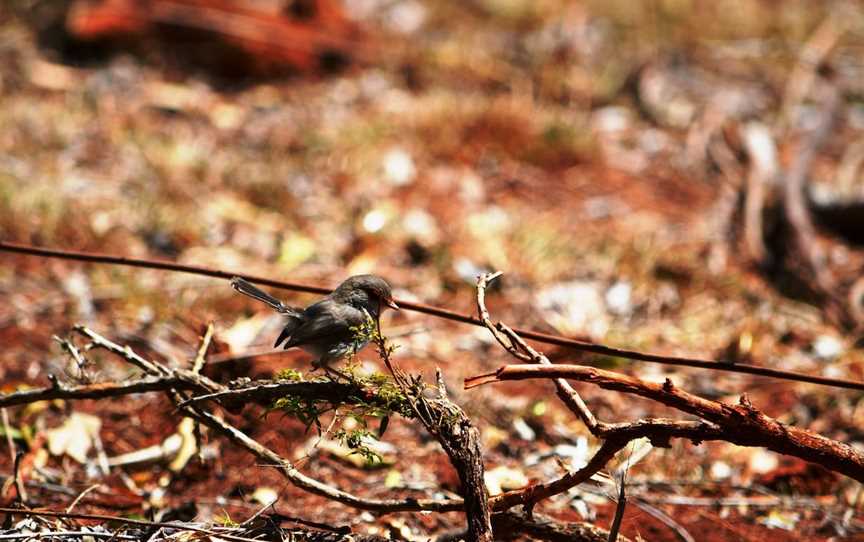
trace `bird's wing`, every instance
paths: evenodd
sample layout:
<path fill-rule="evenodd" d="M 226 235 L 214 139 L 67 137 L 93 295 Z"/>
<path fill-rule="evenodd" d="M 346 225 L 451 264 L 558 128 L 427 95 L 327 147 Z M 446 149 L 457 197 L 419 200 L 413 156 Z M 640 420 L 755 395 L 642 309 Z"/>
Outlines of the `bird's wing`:
<path fill-rule="evenodd" d="M 339 342 L 350 342 L 354 337 L 355 331 L 351 329 L 361 325 L 365 322 L 366 316 L 362 311 L 348 305 L 336 302 L 330 299 L 325 299 L 308 307 L 303 314 L 303 322 L 292 330 L 284 337 L 280 334 L 280 339 L 286 339 L 285 348 L 322 341 Z"/>
<path fill-rule="evenodd" d="M 288 320 L 279 335 L 274 344 L 274 348 L 279 347 L 280 344 L 285 341 L 289 341 L 296 330 L 304 324 L 305 320 L 302 313 L 298 312 L 297 314 L 289 314 Z M 285 349 L 290 348 L 290 346 L 286 343 Z"/>

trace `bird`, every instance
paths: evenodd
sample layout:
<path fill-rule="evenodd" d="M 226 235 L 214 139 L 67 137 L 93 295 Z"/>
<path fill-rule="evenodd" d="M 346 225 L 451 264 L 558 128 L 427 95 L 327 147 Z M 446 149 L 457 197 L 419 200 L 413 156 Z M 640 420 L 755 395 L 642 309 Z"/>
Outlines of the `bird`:
<path fill-rule="evenodd" d="M 371 319 L 377 323 L 382 312 L 388 308 L 399 309 L 393 298 L 390 286 L 382 277 L 366 274 L 352 276 L 345 280 L 327 296 L 305 308 L 291 307 L 241 277 L 231 278 L 231 286 L 240 293 L 262 302 L 287 317 L 287 322 L 274 343 L 274 348 L 281 346 L 285 349 L 298 347 L 314 356 L 313 369 L 324 368 L 327 372 L 340 372 L 330 369 L 330 364 L 358 351 L 369 343 L 369 337 L 358 336 L 357 330 Z"/>

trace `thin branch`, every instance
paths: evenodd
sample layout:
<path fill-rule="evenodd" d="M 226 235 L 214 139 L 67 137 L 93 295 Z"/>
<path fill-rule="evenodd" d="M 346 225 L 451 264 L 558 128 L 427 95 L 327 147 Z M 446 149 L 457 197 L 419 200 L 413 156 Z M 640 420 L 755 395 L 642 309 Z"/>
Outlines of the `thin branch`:
<path fill-rule="evenodd" d="M 96 489 L 100 488 L 102 484 L 94 484 L 81 491 L 78 495 L 66 509 L 66 513 L 71 513 L 72 511 L 83 498 L 89 493 Z"/>
<path fill-rule="evenodd" d="M 505 510 L 514 506 L 523 505 L 529 509 L 541 500 L 564 492 L 585 481 L 598 472 L 630 441 L 626 439 L 607 439 L 591 459 L 586 466 L 576 471 L 569 473 L 551 482 L 535 484 L 522 489 L 501 494 L 492 498 L 491 503 L 494 510 Z"/>
<path fill-rule="evenodd" d="M 14 479 L 16 490 L 16 502 L 20 505 L 27 507 L 29 502 L 28 494 L 27 494 L 24 481 L 21 472 L 21 462 L 25 455 L 24 451 L 18 451 L 15 456 L 13 467 Z"/>
<path fill-rule="evenodd" d="M 14 508 L 0 507 L 0 513 L 15 514 L 26 516 L 49 517 L 64 519 L 75 519 L 92 520 L 148 527 L 174 528 L 183 531 L 191 531 L 234 542 L 260 542 L 250 538 L 232 535 L 221 531 L 210 530 L 191 526 L 187 524 L 168 522 L 158 522 L 107 515 L 51 511 L 45 510 L 25 510 Z"/>
<path fill-rule="evenodd" d="M 61 347 L 64 351 L 72 357 L 78 370 L 77 379 L 82 382 L 89 381 L 89 376 L 86 372 L 88 361 L 74 344 L 69 340 L 54 336 L 53 338 Z"/>
<path fill-rule="evenodd" d="M 77 332 L 90 339 L 91 343 L 87 349 L 98 348 L 102 348 L 116 354 L 137 367 L 150 374 L 160 374 L 165 375 L 169 372 L 160 365 L 146 359 L 137 354 L 128 346 L 121 346 L 96 333 L 84 326 L 80 325 L 76 325 L 73 329 Z"/>
<path fill-rule="evenodd" d="M 683 366 L 735 373 L 740 373 L 849 389 L 864 390 L 864 382 L 819 376 L 755 366 L 694 358 L 659 355 L 612 347 L 586 341 L 517 328 L 512 329 L 523 338 L 574 350 L 638 361 L 677 366 Z M 121 257 L 104 254 L 43 248 L 0 240 L 0 251 L 89 262 L 166 270 L 227 279 L 238 276 L 259 284 L 293 291 L 324 294 L 329 293 L 331 289 L 260 277 L 232 271 L 225 271 L 199 266 L 182 265 L 167 261 Z M 480 319 L 443 308 L 397 299 L 398 306 L 406 310 L 415 311 L 450 320 L 478 326 L 484 325 Z"/>
<path fill-rule="evenodd" d="M 694 538 L 682 525 L 677 522 L 670 516 L 658 508 L 645 502 L 636 499 L 636 505 L 647 513 L 666 525 L 684 542 L 696 542 Z"/>
<path fill-rule="evenodd" d="M 501 275 L 500 271 L 493 274 L 481 274 L 477 280 L 477 304 L 479 316 L 484 325 L 488 329 L 503 348 L 516 358 L 525 361 L 545 365 L 552 365 L 547 357 L 541 354 L 532 348 L 517 334 L 502 323 L 493 326 L 489 312 L 485 304 L 485 292 L 488 284 Z M 581 420 L 593 434 L 599 425 L 597 420 L 590 411 L 579 394 L 569 383 L 562 379 L 558 379 L 554 381 L 559 397 Z"/>
<path fill-rule="evenodd" d="M 16 455 L 16 448 L 13 437 L 11 425 L 8 413 L 5 407 L 0 402 L 0 419 L 2 422 L 11 462 L 14 463 Z"/>
<path fill-rule="evenodd" d="M 86 531 L 56 531 L 34 532 L 7 534 L 0 534 L 0 541 L 13 540 L 21 540 L 40 539 L 45 538 L 49 539 L 62 538 L 74 538 L 80 540 L 84 540 L 88 537 L 97 538 L 103 538 L 125 540 L 139 540 L 139 536 L 125 535 L 116 533 L 93 531 L 88 530 Z"/>
<path fill-rule="evenodd" d="M 26 390 L 4 394 L 0 394 L 0 407 L 7 407 L 57 399 L 70 400 L 99 399 L 142 393 L 175 389 L 198 389 L 198 386 L 179 377 L 149 376 L 143 378 L 121 382 L 109 382 L 71 386 L 65 385 Z"/>
<path fill-rule="evenodd" d="M 276 399 L 290 395 L 308 400 L 326 400 L 334 404 L 347 403 L 365 392 L 361 386 L 343 382 L 328 381 L 264 381 L 242 382 L 241 387 L 226 389 L 212 393 L 196 396 L 179 403 L 178 407 L 196 405 L 204 401 L 215 401 L 229 406 L 233 404 L 254 403 L 269 406 Z M 363 399 L 371 404 L 378 404 L 375 396 Z M 383 401 L 380 406 L 385 406 Z"/>
<path fill-rule="evenodd" d="M 193 362 L 192 373 L 195 374 L 200 374 L 206 361 L 206 354 L 211 344 L 214 333 L 214 324 L 211 320 L 208 324 L 195 358 Z"/>
<path fill-rule="evenodd" d="M 625 477 L 623 474 L 620 478 L 620 484 L 618 497 L 615 512 L 609 533 L 608 542 L 617 542 L 627 502 L 626 491 Z"/>
<path fill-rule="evenodd" d="M 187 406 L 182 409 L 185 414 L 196 419 L 230 440 L 251 452 L 267 464 L 275 465 L 286 479 L 298 488 L 358 509 L 384 513 L 404 511 L 460 511 L 464 505 L 462 499 L 439 500 L 414 498 L 383 500 L 362 498 L 325 484 L 303 474 L 289 461 L 259 443 L 235 427 L 207 412 Z"/>

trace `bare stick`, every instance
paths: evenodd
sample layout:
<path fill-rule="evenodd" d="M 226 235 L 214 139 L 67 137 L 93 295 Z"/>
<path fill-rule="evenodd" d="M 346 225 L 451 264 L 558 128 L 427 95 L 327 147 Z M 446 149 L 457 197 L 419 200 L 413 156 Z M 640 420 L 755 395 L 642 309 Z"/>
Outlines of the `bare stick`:
<path fill-rule="evenodd" d="M 214 322 L 209 322 L 193 363 L 192 372 L 194 374 L 200 374 L 201 369 L 202 370 L 206 360 L 206 354 L 212 341 L 214 333 Z"/>
<path fill-rule="evenodd" d="M 268 464 L 276 465 L 282 475 L 296 487 L 358 509 L 379 512 L 418 511 L 457 511 L 462 509 L 464 505 L 462 499 L 439 500 L 415 498 L 384 500 L 362 498 L 322 483 L 301 473 L 293 464 L 259 443 L 235 427 L 207 412 L 189 407 L 183 407 L 184 412 L 233 442 L 248 450 Z"/>
<path fill-rule="evenodd" d="M 197 385 L 178 377 L 147 376 L 143 378 L 122 382 L 109 382 L 71 386 L 54 386 L 20 391 L 7 394 L 0 394 L 0 407 L 7 407 L 32 403 L 40 401 L 60 399 L 71 400 L 100 399 L 156 391 L 166 391 L 170 389 L 196 389 Z"/>
<path fill-rule="evenodd" d="M 228 533 L 200 528 L 181 523 L 158 522 L 107 515 L 39 510 L 24 510 L 13 508 L 0 507 L 0 513 L 17 514 L 25 516 L 50 517 L 65 519 L 79 519 L 112 522 L 123 524 L 150 527 L 160 527 L 169 528 L 200 533 L 234 542 L 261 542 L 250 538 L 232 535 Z"/>
<path fill-rule="evenodd" d="M 16 502 L 22 506 L 27 507 L 29 501 L 21 471 L 21 462 L 25 455 L 24 452 L 20 451 L 16 453 L 13 466 L 14 470 L 14 481 L 16 489 Z"/>
<path fill-rule="evenodd" d="M 517 328 L 512 329 L 523 338 L 580 351 L 639 361 L 676 366 L 685 366 L 727 372 L 747 374 L 849 389 L 864 390 L 864 382 L 819 376 L 755 366 L 683 357 L 668 356 L 612 347 L 581 340 Z M 41 248 L 24 244 L 0 241 L 0 251 L 89 262 L 166 270 L 227 279 L 237 276 L 259 284 L 295 291 L 322 294 L 330 293 L 331 289 L 277 280 L 229 271 L 223 271 L 201 266 L 183 265 L 161 260 L 130 258 L 97 253 Z M 478 326 L 485 325 L 480 319 L 443 308 L 397 299 L 400 308 L 423 313 L 450 320 Z"/>
<path fill-rule="evenodd" d="M 693 536 L 680 524 L 667 514 L 658 508 L 652 505 L 636 499 L 636 504 L 638 507 L 668 526 L 684 542 L 696 542 Z"/>
<path fill-rule="evenodd" d="M 66 509 L 66 513 L 71 513 L 75 507 L 86 495 L 92 491 L 101 487 L 101 484 L 95 484 L 88 487 L 78 494 L 78 495 Z"/>
<path fill-rule="evenodd" d="M 10 459 L 13 464 L 16 456 L 16 448 L 12 434 L 12 429 L 8 413 L 5 407 L 0 406 L 0 418 L 2 418 L 2 422 L 8 448 L 9 448 Z"/>
<path fill-rule="evenodd" d="M 102 348 L 123 357 L 125 360 L 150 374 L 160 374 L 165 375 L 168 371 L 160 365 L 146 359 L 137 354 L 128 346 L 123 347 L 90 330 L 84 326 L 79 325 L 72 328 L 77 332 L 92 340 L 89 348 Z"/>
<path fill-rule="evenodd" d="M 523 505 L 529 510 L 541 500 L 566 491 L 587 480 L 602 469 L 630 440 L 624 439 L 607 439 L 584 468 L 567 474 L 551 482 L 532 485 L 522 489 L 501 494 L 491 499 L 493 508 L 497 510 L 502 510 L 519 505 Z"/>
<path fill-rule="evenodd" d="M 626 486 L 623 474 L 620 479 L 620 484 L 618 497 L 613 521 L 610 527 L 608 542 L 617 542 L 623 517 L 626 507 L 626 494 L 625 490 Z"/>

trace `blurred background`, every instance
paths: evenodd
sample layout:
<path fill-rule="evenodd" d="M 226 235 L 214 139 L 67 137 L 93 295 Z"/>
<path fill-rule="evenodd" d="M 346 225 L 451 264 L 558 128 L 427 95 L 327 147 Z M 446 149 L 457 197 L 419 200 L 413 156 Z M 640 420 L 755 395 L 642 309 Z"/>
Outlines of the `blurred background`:
<path fill-rule="evenodd" d="M 0 7 L 0 240 L 168 260 L 330 287 L 352 274 L 374 272 L 388 278 L 399 296 L 473 314 L 475 276 L 490 269 L 506 273 L 488 300 L 496 320 L 632 349 L 740 362 L 846 378 L 862 379 L 864 183 L 864 6 L 852 1 L 756 0 L 473 0 L 458 2 L 407 0 L 5 0 Z M 80 322 L 163 360 L 181 363 L 193 357 L 201 327 L 214 320 L 218 347 L 207 369 L 214 378 L 269 377 L 283 367 L 306 368 L 307 356 L 296 352 L 235 357 L 268 351 L 281 319 L 235 294 L 224 281 L 163 272 L 4 255 L 0 256 L 0 382 L 5 389 L 45 383 L 46 373 L 69 373 L 69 362 L 50 339 Z M 656 501 L 685 528 L 710 530 L 718 540 L 829 539 L 858 531 L 860 487 L 816 468 L 759 450 L 675 442 L 671 450 L 654 450 L 631 468 L 636 481 L 680 481 L 671 494 L 712 495 L 736 495 L 736 486 L 757 484 L 769 495 L 795 496 L 819 506 L 697 509 Z M 570 414 L 548 400 L 550 387 L 539 384 L 460 392 L 462 379 L 509 362 L 485 331 L 402 311 L 384 321 L 402 364 L 429 377 L 441 366 L 459 401 L 483 428 L 489 467 L 515 471 L 516 486 L 557 473 L 553 455 L 577 462 L 596 444 Z M 599 364 L 651 379 L 670 376 L 682 387 L 708 397 L 734 401 L 743 391 L 767 414 L 843 441 L 864 443 L 864 404 L 859 393 L 546 350 L 554 360 Z M 201 465 L 179 483 L 161 487 L 159 466 L 137 469 L 134 479 L 140 488 L 167 487 L 161 505 L 132 494 L 130 510 L 197 501 L 200 514 L 249 514 L 250 477 L 316 503 L 235 450 L 234 470 L 213 481 Z M 174 431 L 167 402 L 144 415 L 137 404 L 111 406 L 101 435 L 110 456 L 159 442 Z M 590 406 L 606 422 L 674 414 L 654 405 L 585 388 Z M 601 492 L 561 495 L 545 510 L 564 518 L 606 522 L 615 506 Z M 280 419 L 256 434 L 290 456 L 308 437 L 299 423 Z M 650 532 L 653 540 L 679 540 L 668 525 L 636 508 L 624 523 L 627 535 Z M 15 413 L 14 423 L 38 429 L 60 424 L 70 406 Z M 418 461 L 398 476 L 422 487 L 447 484 L 446 466 L 428 473 Z M 44 457 L 43 468 L 69 483 L 85 484 L 86 477 L 69 459 Z M 407 424 L 390 431 L 419 457 L 439 453 Z M 384 484 L 388 472 L 357 472 L 334 483 L 358 490 Z M 325 479 L 343 473 L 338 461 L 320 452 L 303 468 Z M 409 533 L 431 532 L 459 518 L 399 518 Z M 323 519 L 357 522 L 370 532 L 394 526 L 338 508 Z M 289 303 L 306 304 L 315 297 L 281 292 Z M 123 377 L 107 360 L 96 374 Z"/>

